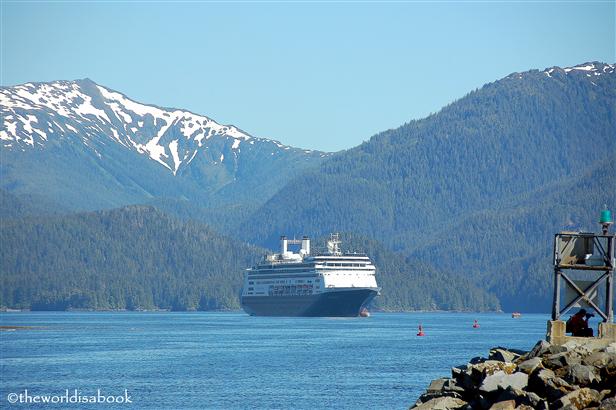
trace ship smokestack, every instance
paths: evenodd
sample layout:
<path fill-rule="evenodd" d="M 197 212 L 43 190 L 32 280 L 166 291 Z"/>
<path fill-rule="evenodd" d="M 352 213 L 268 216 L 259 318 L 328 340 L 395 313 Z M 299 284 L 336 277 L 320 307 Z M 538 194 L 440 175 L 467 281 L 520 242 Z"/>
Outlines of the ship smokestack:
<path fill-rule="evenodd" d="M 302 239 L 302 243 L 301 248 L 304 254 L 306 255 L 310 254 L 310 241 L 309 237 L 305 236 Z"/>
<path fill-rule="evenodd" d="M 287 237 L 285 236 L 281 236 L 280 240 L 281 242 L 281 254 L 283 254 L 287 253 L 288 244 Z"/>

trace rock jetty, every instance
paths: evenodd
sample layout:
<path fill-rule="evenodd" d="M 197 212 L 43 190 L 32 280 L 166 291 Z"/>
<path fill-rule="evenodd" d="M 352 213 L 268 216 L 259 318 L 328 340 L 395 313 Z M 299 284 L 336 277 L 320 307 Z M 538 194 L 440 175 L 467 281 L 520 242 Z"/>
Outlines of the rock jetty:
<path fill-rule="evenodd" d="M 451 409 L 521 410 L 526 409 L 585 409 L 616 410 L 616 343 L 599 345 L 595 345 L 592 340 L 585 341 L 571 341 L 559 346 L 541 340 L 528 352 L 497 347 L 490 350 L 488 358 L 477 357 L 472 359 L 467 365 L 452 368 L 452 378 L 443 378 L 432 381 L 426 392 L 420 396 L 416 404 L 410 408 L 419 410 L 436 409 L 444 410 Z"/>

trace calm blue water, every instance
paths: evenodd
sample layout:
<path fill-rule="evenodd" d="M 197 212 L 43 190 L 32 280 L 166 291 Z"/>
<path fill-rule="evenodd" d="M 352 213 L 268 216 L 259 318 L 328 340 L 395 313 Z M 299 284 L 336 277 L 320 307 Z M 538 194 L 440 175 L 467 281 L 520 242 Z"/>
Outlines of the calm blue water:
<path fill-rule="evenodd" d="M 368 319 L 294 318 L 267 318 L 251 317 L 241 313 L 175 313 L 41 312 L 37 313 L 4 313 L 0 315 L 1 325 L 35 326 L 35 329 L 0 332 L 1 342 L 0 373 L 1 377 L 0 408 L 28 408 L 28 405 L 8 405 L 7 395 L 28 389 L 31 394 L 64 394 L 64 389 L 79 389 L 84 395 L 94 394 L 98 388 L 105 394 L 121 395 L 126 388 L 133 401 L 132 408 L 178 409 L 199 408 L 293 408 L 406 409 L 424 391 L 431 379 L 449 375 L 451 366 L 466 363 L 472 356 L 486 356 L 490 347 L 499 345 L 529 350 L 537 340 L 544 337 L 548 315 L 526 315 L 516 320 L 505 314 L 427 313 L 376 313 Z M 418 323 L 423 323 L 426 337 L 416 337 Z M 473 319 L 479 319 L 480 329 L 471 328 Z M 130 406 L 104 405 L 104 408 L 125 408 Z"/>

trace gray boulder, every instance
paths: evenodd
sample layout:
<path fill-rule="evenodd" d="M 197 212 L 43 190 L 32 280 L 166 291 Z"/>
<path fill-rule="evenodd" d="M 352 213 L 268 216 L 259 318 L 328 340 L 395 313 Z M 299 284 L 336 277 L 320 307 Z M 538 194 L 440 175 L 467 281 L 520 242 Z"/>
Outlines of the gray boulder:
<path fill-rule="evenodd" d="M 441 397 L 445 397 L 462 398 L 463 394 L 464 394 L 466 390 L 456 384 L 455 380 L 447 378 L 440 378 L 432 381 L 429 386 L 425 393 L 420 396 L 418 400 L 417 404 L 425 403 L 435 398 Z"/>
<path fill-rule="evenodd" d="M 550 345 L 549 349 L 548 350 L 549 354 L 555 354 L 563 352 L 567 352 L 569 350 L 566 346 L 562 345 Z"/>
<path fill-rule="evenodd" d="M 536 343 L 536 344 L 527 355 L 527 358 L 531 358 L 538 357 L 542 356 L 547 353 L 552 345 L 548 342 L 544 340 L 540 340 L 540 341 Z"/>
<path fill-rule="evenodd" d="M 544 366 L 551 369 L 557 369 L 570 366 L 576 363 L 581 363 L 581 357 L 576 353 L 567 351 L 563 352 L 547 355 L 549 356 L 544 357 L 543 362 Z"/>
<path fill-rule="evenodd" d="M 543 399 L 537 394 L 533 392 L 527 392 L 527 398 L 530 403 L 530 406 L 535 409 L 546 410 L 548 410 L 549 406 L 547 401 Z"/>
<path fill-rule="evenodd" d="M 429 386 L 427 390 L 429 392 L 431 392 L 442 391 L 448 379 L 446 378 L 440 378 L 442 379 L 437 379 L 432 381 Z"/>
<path fill-rule="evenodd" d="M 575 390 L 560 398 L 555 404 L 554 408 L 563 408 L 584 409 L 592 406 L 596 406 L 600 405 L 602 397 L 601 393 L 595 390 L 588 388 L 580 388 L 582 389 Z"/>
<path fill-rule="evenodd" d="M 410 408 L 418 410 L 443 410 L 458 409 L 462 408 L 468 404 L 465 401 L 457 398 L 449 397 L 438 397 L 430 400 L 417 406 Z"/>
<path fill-rule="evenodd" d="M 452 376 L 455 380 L 458 386 L 468 390 L 476 389 L 486 377 L 500 371 L 509 374 L 513 373 L 516 369 L 516 365 L 512 363 L 507 363 L 494 360 L 487 360 L 483 362 L 474 364 L 470 363 L 464 366 L 452 368 Z"/>
<path fill-rule="evenodd" d="M 459 386 L 465 389 L 471 389 L 476 388 L 470 371 L 467 366 L 456 367 L 452 368 L 452 377 L 456 382 Z"/>
<path fill-rule="evenodd" d="M 456 392 L 460 394 L 464 394 L 466 392 L 464 388 L 459 385 L 458 384 L 455 379 L 447 379 L 447 380 L 444 385 L 443 390 L 443 391 L 448 392 Z"/>
<path fill-rule="evenodd" d="M 547 408 L 547 403 L 537 394 L 532 392 L 514 388 L 513 387 L 509 387 L 500 394 L 496 400 L 497 402 L 510 400 L 514 400 L 518 406 L 528 406 L 532 408 Z"/>
<path fill-rule="evenodd" d="M 502 371 L 508 374 L 510 374 L 514 372 L 516 368 L 516 365 L 512 363 L 506 363 L 501 361 L 491 360 L 484 361 L 486 362 L 467 366 L 471 373 L 471 374 L 475 380 L 481 381 L 487 376 L 491 375 L 499 371 Z"/>
<path fill-rule="evenodd" d="M 536 357 L 529 359 L 522 362 L 518 364 L 518 370 L 519 370 L 527 374 L 529 374 L 539 367 L 542 366 L 542 362 L 541 358 L 537 357 Z"/>
<path fill-rule="evenodd" d="M 561 378 L 556 376 L 552 370 L 546 369 L 541 369 L 530 374 L 528 385 L 528 390 L 538 394 L 539 396 L 547 398 L 550 403 L 573 391 L 575 388 Z"/>
<path fill-rule="evenodd" d="M 489 355 L 489 360 L 495 360 L 503 362 L 512 362 L 521 356 L 521 354 L 511 351 L 501 347 L 497 347 L 499 348 L 494 348 L 490 350 Z"/>
<path fill-rule="evenodd" d="M 496 402 L 504 402 L 512 400 L 518 405 L 523 404 L 530 404 L 530 401 L 528 397 L 528 393 L 523 390 L 511 387 L 509 387 L 502 391 L 495 401 Z"/>
<path fill-rule="evenodd" d="M 594 366 L 591 366 L 579 364 L 574 364 L 569 367 L 567 375 L 567 381 L 573 384 L 576 384 L 582 386 L 588 386 L 592 384 L 598 384 L 601 380 L 600 376 L 598 375 Z"/>
<path fill-rule="evenodd" d="M 493 393 L 499 390 L 504 390 L 510 387 L 512 388 L 521 390 L 527 387 L 528 383 L 528 375 L 521 372 L 517 372 L 512 374 L 508 374 L 503 371 L 497 371 L 497 372 L 484 378 L 479 390 L 485 393 Z"/>
<path fill-rule="evenodd" d="M 491 406 L 489 410 L 515 410 L 516 406 L 515 401 L 513 400 L 508 400 L 506 401 L 502 401 L 495 403 Z"/>
<path fill-rule="evenodd" d="M 612 397 L 606 399 L 601 402 L 598 409 L 601 410 L 616 410 L 616 397 Z"/>
<path fill-rule="evenodd" d="M 601 352 L 597 351 L 598 352 L 594 352 L 583 358 L 582 363 L 588 365 L 599 367 L 607 367 L 616 366 L 616 353 Z"/>

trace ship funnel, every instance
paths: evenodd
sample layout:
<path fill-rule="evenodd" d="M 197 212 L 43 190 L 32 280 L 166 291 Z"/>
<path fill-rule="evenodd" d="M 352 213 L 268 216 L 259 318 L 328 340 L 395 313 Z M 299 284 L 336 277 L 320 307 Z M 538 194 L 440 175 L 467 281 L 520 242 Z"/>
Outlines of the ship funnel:
<path fill-rule="evenodd" d="M 285 236 L 281 236 L 280 240 L 281 246 L 281 254 L 283 254 L 287 253 L 288 243 L 287 237 Z"/>
<path fill-rule="evenodd" d="M 307 255 L 310 254 L 310 241 L 309 237 L 305 236 L 302 239 L 301 249 L 303 254 Z"/>

